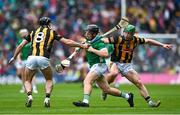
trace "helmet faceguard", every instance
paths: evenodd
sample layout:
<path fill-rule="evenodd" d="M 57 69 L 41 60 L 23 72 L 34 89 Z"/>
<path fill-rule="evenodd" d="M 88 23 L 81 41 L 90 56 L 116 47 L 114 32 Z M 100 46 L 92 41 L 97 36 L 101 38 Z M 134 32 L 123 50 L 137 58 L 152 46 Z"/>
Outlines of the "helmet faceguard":
<path fill-rule="evenodd" d="M 90 26 L 89 24 L 85 30 L 86 34 L 85 32 L 85 35 L 87 39 L 91 39 L 92 40 L 100 31 L 99 27 L 98 26 L 94 24 L 90 24 Z"/>

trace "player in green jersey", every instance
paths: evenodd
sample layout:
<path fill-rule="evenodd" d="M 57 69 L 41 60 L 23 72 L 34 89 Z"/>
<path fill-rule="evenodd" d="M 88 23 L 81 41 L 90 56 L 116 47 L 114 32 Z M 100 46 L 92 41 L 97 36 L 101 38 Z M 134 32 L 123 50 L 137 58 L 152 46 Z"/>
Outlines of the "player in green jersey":
<path fill-rule="evenodd" d="M 89 99 L 92 89 L 92 85 L 96 80 L 96 82 L 101 89 L 109 94 L 114 96 L 121 97 L 125 98 L 128 102 L 131 108 L 132 107 L 134 106 L 133 99 L 133 94 L 131 93 L 125 93 L 115 88 L 110 87 L 105 79 L 103 75 L 106 71 L 107 73 L 108 68 L 105 61 L 105 58 L 109 57 L 109 52 L 107 51 L 111 50 L 110 47 L 108 47 L 100 40 L 96 42 L 91 44 L 91 45 L 86 51 L 86 56 L 88 63 L 90 66 L 90 70 L 84 80 L 84 96 L 83 101 L 75 102 L 73 102 L 74 105 L 78 107 L 89 107 Z M 97 25 L 91 24 L 92 25 L 88 25 L 85 34 L 85 36 L 88 42 L 96 38 L 97 37 L 101 37 L 97 34 L 99 34 L 99 28 Z"/>
<path fill-rule="evenodd" d="M 18 56 L 18 60 L 17 58 L 15 65 L 17 70 L 17 75 L 22 81 L 23 83 L 24 81 L 24 77 L 23 79 L 25 67 L 26 61 L 28 57 L 29 53 L 27 52 L 29 52 L 31 47 L 31 43 L 26 44 L 24 47 L 23 47 L 21 52 Z M 24 40 L 22 39 L 28 35 L 28 33 L 29 33 L 27 29 L 21 29 L 19 32 L 20 37 L 18 38 L 17 45 L 18 45 Z M 33 79 L 33 91 L 34 93 L 38 93 L 37 86 L 36 88 L 35 81 L 35 76 Z M 20 93 L 24 93 L 25 91 L 25 89 L 23 85 L 22 88 L 20 91 Z"/>

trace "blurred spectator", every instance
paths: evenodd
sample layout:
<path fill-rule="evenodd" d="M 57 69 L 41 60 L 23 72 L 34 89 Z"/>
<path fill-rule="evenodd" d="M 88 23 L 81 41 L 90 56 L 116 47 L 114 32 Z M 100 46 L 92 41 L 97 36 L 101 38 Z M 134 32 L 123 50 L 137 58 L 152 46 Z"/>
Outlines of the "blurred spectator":
<path fill-rule="evenodd" d="M 53 21 L 54 28 L 62 35 L 77 41 L 80 41 L 83 35 L 83 30 L 87 24 L 93 23 L 97 24 L 101 28 L 103 32 L 107 31 L 117 24 L 121 17 L 121 4 L 120 0 L 55 0 L 0 0 L 0 52 L 0 74 L 12 74 L 16 72 L 14 66 L 8 67 L 7 62 L 12 55 L 16 44 L 19 28 L 26 28 L 31 31 L 37 27 L 37 20 L 42 16 L 46 16 L 50 17 Z M 176 33 L 176 29 L 177 17 L 180 17 L 180 4 L 179 0 L 126 0 L 127 4 L 127 15 L 130 20 L 130 22 L 136 26 L 139 32 L 158 33 Z M 172 70 L 177 70 L 180 65 L 180 43 L 176 43 L 176 40 L 168 40 L 167 42 L 174 44 L 174 48 L 173 52 L 170 51 L 165 53 L 163 49 L 156 48 L 144 48 L 140 47 L 135 50 L 140 50 L 135 57 L 134 62 L 137 66 L 138 71 L 143 72 L 168 72 Z M 54 52 L 53 59 L 58 59 L 62 60 L 70 54 L 72 50 L 62 44 L 63 45 L 55 45 L 56 50 Z M 58 61 L 53 61 L 52 64 L 54 64 Z M 147 50 L 147 54 L 146 51 L 143 50 Z"/>

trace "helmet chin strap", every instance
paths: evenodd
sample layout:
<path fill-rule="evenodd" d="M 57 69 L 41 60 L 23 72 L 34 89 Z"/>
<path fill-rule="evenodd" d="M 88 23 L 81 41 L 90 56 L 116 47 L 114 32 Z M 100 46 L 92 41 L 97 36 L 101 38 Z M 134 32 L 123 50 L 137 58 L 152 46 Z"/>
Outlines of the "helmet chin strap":
<path fill-rule="evenodd" d="M 96 38 L 99 34 L 98 32 L 95 37 L 92 39 L 91 40 L 91 41 Z"/>

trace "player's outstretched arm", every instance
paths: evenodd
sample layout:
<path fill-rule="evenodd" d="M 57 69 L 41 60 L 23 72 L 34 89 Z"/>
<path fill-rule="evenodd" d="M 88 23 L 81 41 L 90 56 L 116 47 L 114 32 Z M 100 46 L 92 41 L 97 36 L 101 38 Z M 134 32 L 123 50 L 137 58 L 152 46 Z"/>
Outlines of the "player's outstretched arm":
<path fill-rule="evenodd" d="M 67 45 L 74 47 L 79 47 L 85 49 L 89 48 L 88 47 L 88 44 L 82 44 L 69 39 L 63 38 L 61 38 L 60 41 Z"/>
<path fill-rule="evenodd" d="M 172 44 L 165 44 L 155 40 L 151 39 L 145 39 L 145 41 L 148 45 L 149 44 L 157 46 L 160 46 L 167 49 L 171 49 L 172 48 Z"/>
<path fill-rule="evenodd" d="M 11 64 L 17 57 L 21 50 L 28 42 L 27 40 L 23 40 L 20 45 L 19 44 L 15 51 L 14 56 L 10 59 L 9 64 Z"/>

